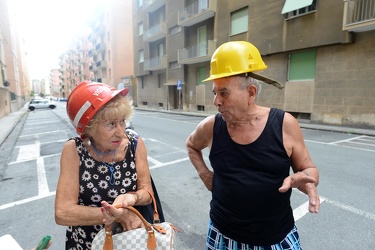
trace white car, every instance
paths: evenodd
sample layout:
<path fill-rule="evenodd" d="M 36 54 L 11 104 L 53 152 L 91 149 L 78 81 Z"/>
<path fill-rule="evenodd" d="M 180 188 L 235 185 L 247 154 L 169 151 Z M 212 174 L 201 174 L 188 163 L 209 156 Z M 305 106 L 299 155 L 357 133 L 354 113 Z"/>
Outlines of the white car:
<path fill-rule="evenodd" d="M 36 109 L 47 108 L 53 109 L 57 107 L 56 106 L 54 102 L 53 102 L 48 99 L 32 99 L 29 104 L 28 107 L 30 111 L 32 111 Z"/>

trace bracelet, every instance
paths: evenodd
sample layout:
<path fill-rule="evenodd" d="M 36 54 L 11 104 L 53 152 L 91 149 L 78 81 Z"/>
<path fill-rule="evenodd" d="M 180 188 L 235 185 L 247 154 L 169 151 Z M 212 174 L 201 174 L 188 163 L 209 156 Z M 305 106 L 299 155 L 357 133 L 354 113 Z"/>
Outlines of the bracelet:
<path fill-rule="evenodd" d="M 141 196 L 136 192 L 128 192 L 128 194 L 131 194 L 135 196 L 136 200 L 134 204 L 135 205 L 136 205 L 140 202 L 141 198 Z"/>

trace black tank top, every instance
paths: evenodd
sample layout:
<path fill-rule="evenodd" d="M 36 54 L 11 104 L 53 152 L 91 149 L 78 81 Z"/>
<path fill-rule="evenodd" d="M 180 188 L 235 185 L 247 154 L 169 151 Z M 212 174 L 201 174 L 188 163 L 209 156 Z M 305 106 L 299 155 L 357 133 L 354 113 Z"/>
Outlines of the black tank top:
<path fill-rule="evenodd" d="M 228 132 L 226 123 L 218 113 L 215 117 L 212 146 L 210 152 L 209 159 L 214 172 L 210 216 L 213 223 L 224 235 L 242 243 L 264 246 L 281 242 L 294 226 L 293 213 L 290 204 L 291 189 L 285 193 L 280 193 L 278 189 L 289 174 L 291 163 L 283 144 L 282 129 L 284 111 L 272 108 L 264 129 L 260 136 L 252 143 L 245 145 L 238 144 L 232 140 Z"/>

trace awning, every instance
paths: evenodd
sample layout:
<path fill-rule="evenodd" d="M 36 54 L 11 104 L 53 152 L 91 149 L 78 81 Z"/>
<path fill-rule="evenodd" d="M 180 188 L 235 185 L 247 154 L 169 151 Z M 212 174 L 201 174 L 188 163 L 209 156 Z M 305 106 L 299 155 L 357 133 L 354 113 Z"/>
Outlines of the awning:
<path fill-rule="evenodd" d="M 281 14 L 285 14 L 302 8 L 309 6 L 312 4 L 313 0 L 286 0 L 283 8 Z"/>

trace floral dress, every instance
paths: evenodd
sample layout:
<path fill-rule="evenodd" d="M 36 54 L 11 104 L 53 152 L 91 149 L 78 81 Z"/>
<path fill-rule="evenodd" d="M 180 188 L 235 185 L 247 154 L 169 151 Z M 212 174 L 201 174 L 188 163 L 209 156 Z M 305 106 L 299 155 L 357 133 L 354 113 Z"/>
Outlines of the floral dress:
<path fill-rule="evenodd" d="M 101 207 L 101 201 L 104 200 L 111 204 L 118 195 L 137 190 L 137 175 L 135 165 L 134 138 L 128 134 L 130 140 L 127 152 L 123 161 L 115 162 L 113 165 L 109 163 L 105 163 L 95 160 L 89 153 L 82 140 L 78 137 L 69 140 L 75 139 L 76 147 L 80 158 L 79 183 L 79 191 L 78 204 L 84 206 Z M 78 250 L 91 249 L 91 243 L 99 231 L 103 228 L 103 224 L 91 226 L 68 226 L 66 232 L 66 250 Z"/>

